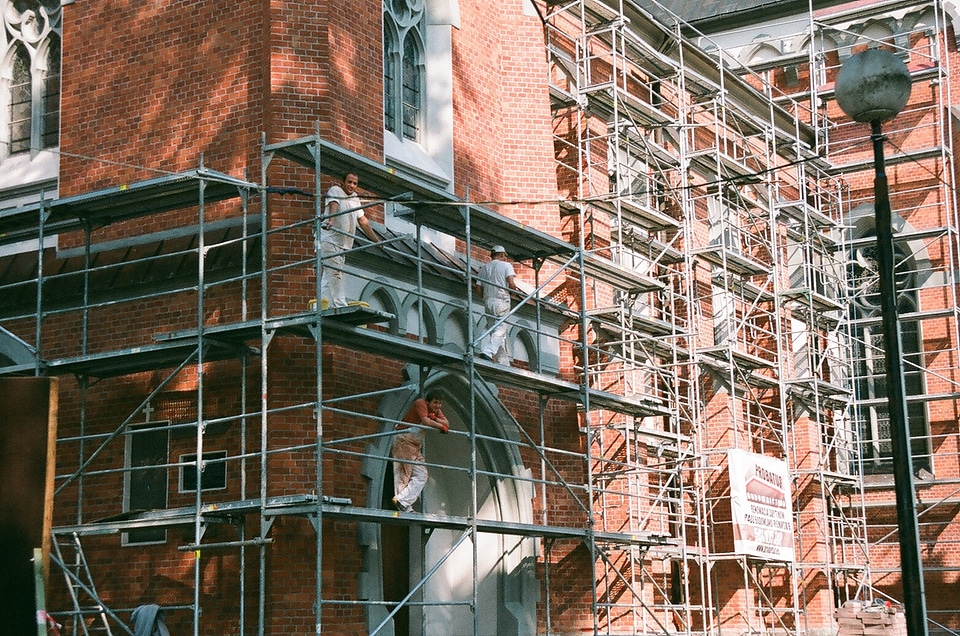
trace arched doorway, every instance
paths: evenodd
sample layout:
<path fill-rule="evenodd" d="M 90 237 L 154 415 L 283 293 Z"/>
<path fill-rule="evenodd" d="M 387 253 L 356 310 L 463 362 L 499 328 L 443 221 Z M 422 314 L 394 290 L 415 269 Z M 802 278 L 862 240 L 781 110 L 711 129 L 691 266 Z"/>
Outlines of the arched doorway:
<path fill-rule="evenodd" d="M 361 524 L 360 537 L 365 556 L 359 591 L 363 598 L 385 602 L 369 606 L 368 625 L 371 632 L 382 623 L 400 600 L 410 597 L 379 633 L 422 636 L 441 634 L 447 636 L 474 635 L 473 603 L 475 577 L 479 635 L 535 634 L 535 607 L 539 592 L 534 570 L 535 540 L 518 534 L 478 533 L 476 569 L 474 563 L 473 536 L 462 528 L 410 523 Z M 427 433 L 423 450 L 430 476 L 415 510 L 429 516 L 468 518 L 474 505 L 471 463 L 476 458 L 476 503 L 479 518 L 514 523 L 532 523 L 532 489 L 516 445 L 518 437 L 514 420 L 496 397 L 496 389 L 482 382 L 474 383 L 474 404 L 477 440 L 475 454 L 469 433 L 470 385 L 464 375 L 438 371 L 425 378 L 423 390 L 438 390 L 444 395 L 444 411 L 451 423 L 451 435 Z M 389 459 L 390 436 L 384 436 L 370 451 L 375 458 L 366 467 L 369 507 L 390 509 L 392 493 L 392 465 Z M 420 392 L 416 367 L 407 369 L 408 382 L 381 402 L 379 416 L 393 420 L 400 419 Z"/>

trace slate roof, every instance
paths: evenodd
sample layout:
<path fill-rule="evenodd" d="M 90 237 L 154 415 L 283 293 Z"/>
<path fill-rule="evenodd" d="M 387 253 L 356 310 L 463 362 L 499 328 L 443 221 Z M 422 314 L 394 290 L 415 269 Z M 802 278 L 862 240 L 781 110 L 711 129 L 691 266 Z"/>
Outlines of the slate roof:
<path fill-rule="evenodd" d="M 672 25 L 676 22 L 675 15 L 701 32 L 708 33 L 720 31 L 728 28 L 771 19 L 779 16 L 808 12 L 811 4 L 808 0 L 635 0 L 638 4 L 663 23 Z M 812 0 L 814 9 L 842 4 L 847 0 Z"/>

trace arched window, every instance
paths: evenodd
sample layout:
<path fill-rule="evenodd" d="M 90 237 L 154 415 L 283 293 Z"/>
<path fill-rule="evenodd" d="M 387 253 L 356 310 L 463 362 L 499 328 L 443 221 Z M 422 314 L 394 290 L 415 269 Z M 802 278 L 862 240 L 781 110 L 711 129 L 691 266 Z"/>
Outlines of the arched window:
<path fill-rule="evenodd" d="M 416 141 L 420 140 L 422 104 L 422 86 L 423 66 L 420 46 L 414 37 L 408 37 L 404 44 L 402 69 L 403 86 L 401 99 L 402 103 L 403 123 L 402 133 L 405 138 Z"/>
<path fill-rule="evenodd" d="M 385 163 L 401 172 L 432 180 L 443 187 L 452 187 L 454 171 L 453 118 L 453 30 L 459 27 L 459 10 L 457 0 L 381 0 L 384 19 L 383 33 L 384 71 L 384 113 L 383 150 Z M 403 233 L 410 231 L 408 221 L 402 215 L 400 206 L 388 206 L 386 213 L 387 228 Z M 438 239 L 443 248 L 453 252 L 453 240 L 437 233 L 437 237 L 424 239 L 435 244 Z"/>
<path fill-rule="evenodd" d="M 384 26 L 384 128 L 392 132 L 397 131 L 397 104 L 394 97 L 396 93 L 398 60 L 399 55 L 398 50 L 397 35 L 391 20 L 387 19 L 385 14 Z"/>
<path fill-rule="evenodd" d="M 51 148 L 59 145 L 60 116 L 60 95 L 61 75 L 60 71 L 61 55 L 60 40 L 55 37 L 51 37 L 44 58 L 44 66 L 41 70 L 42 90 L 42 119 L 41 148 Z"/>
<path fill-rule="evenodd" d="M 57 146 L 59 142 L 61 81 L 60 2 L 53 0 L 24 0 L 15 4 L 6 2 L 3 17 L 8 37 L 1 70 L 3 82 L 0 92 L 0 114 L 4 119 L 0 128 L 0 159 L 27 152 L 35 154 L 44 149 Z"/>
<path fill-rule="evenodd" d="M 12 57 L 9 85 L 9 103 L 7 117 L 8 138 L 10 155 L 30 150 L 32 110 L 32 80 L 31 65 L 29 55 L 25 47 L 17 44 Z"/>
<path fill-rule="evenodd" d="M 399 137 L 419 142 L 421 138 L 424 99 L 424 4 L 422 0 L 387 0 L 384 4 L 384 86 L 385 128 Z"/>
<path fill-rule="evenodd" d="M 867 474 L 888 473 L 893 470 L 889 410 L 886 402 L 887 392 L 885 345 L 880 321 L 880 302 L 876 239 L 876 232 L 868 217 L 862 217 L 857 225 L 849 262 L 849 278 L 853 300 L 851 310 L 854 328 L 856 396 L 864 469 Z M 905 396 L 915 396 L 924 394 L 922 367 L 923 363 L 921 334 L 918 321 L 900 320 Z M 899 313 L 903 315 L 916 312 L 918 308 L 918 287 L 916 258 L 906 243 L 898 241 L 895 245 L 896 279 Z M 914 469 L 929 468 L 929 433 L 925 406 L 922 402 L 908 402 L 909 432 Z"/>

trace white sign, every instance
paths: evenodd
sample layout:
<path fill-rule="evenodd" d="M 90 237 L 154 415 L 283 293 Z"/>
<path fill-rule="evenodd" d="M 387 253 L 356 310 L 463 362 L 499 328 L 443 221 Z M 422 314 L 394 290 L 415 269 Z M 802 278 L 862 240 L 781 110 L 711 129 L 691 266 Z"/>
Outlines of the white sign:
<path fill-rule="evenodd" d="M 728 455 L 732 515 L 734 535 L 734 550 L 738 554 L 779 561 L 794 562 L 795 556 L 789 472 L 787 464 L 777 459 L 740 450 L 729 450 Z"/>

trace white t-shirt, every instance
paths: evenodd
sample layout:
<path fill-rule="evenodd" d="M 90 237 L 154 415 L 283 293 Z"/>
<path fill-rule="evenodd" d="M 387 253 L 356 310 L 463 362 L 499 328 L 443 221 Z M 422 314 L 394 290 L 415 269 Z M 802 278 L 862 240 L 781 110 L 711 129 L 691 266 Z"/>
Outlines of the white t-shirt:
<path fill-rule="evenodd" d="M 330 218 L 331 230 L 327 230 L 321 226 L 321 242 L 333 243 L 345 250 L 352 248 L 359 218 L 364 216 L 363 209 L 358 209 L 361 205 L 359 198 L 356 194 L 349 195 L 338 185 L 334 185 L 327 191 L 324 212 L 324 224 L 327 220 L 326 216 L 330 213 L 330 205 L 333 201 L 339 205 L 338 215 Z M 342 213 L 353 209 L 353 212 Z"/>
<path fill-rule="evenodd" d="M 483 265 L 478 272 L 478 278 L 482 286 L 484 301 L 496 298 L 503 300 L 509 300 L 509 292 L 507 282 L 508 278 L 516 275 L 513 266 L 510 262 L 497 259 L 492 259 Z"/>

